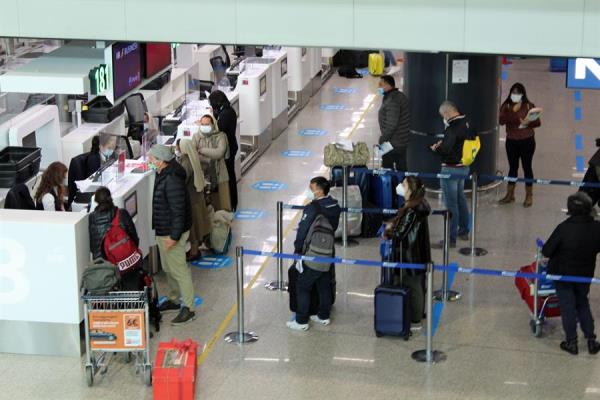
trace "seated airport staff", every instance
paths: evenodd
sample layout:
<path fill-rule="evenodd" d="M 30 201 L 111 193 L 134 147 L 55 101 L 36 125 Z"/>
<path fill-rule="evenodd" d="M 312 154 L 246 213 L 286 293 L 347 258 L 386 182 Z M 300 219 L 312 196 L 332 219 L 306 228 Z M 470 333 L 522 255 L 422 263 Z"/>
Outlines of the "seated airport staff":
<path fill-rule="evenodd" d="M 425 197 L 425 187 L 420 179 L 409 175 L 397 187 L 396 191 L 398 195 L 403 196 L 406 200 L 404 206 L 399 209 L 397 214 L 387 226 L 383 236 L 392 240 L 392 258 L 387 261 L 414 264 L 425 264 L 431 262 L 431 252 L 428 219 L 431 209 Z M 412 330 L 422 329 L 422 321 L 425 309 L 425 275 L 423 270 L 412 269 L 394 270 L 397 275 L 402 274 L 402 284 L 411 289 L 411 298 L 410 298 Z"/>
<path fill-rule="evenodd" d="M 595 268 L 596 258 L 600 250 L 600 222 L 594 220 L 592 202 L 588 195 L 582 192 L 578 192 L 568 197 L 567 205 L 569 218 L 557 226 L 542 249 L 542 254 L 549 259 L 548 266 L 548 274 L 579 276 L 593 278 Z M 597 354 L 600 350 L 600 344 L 596 340 L 594 322 L 590 307 L 589 300 L 590 283 L 580 283 L 555 281 L 556 291 L 558 296 L 563 328 L 567 339 L 560 343 L 560 349 L 574 355 L 578 354 L 577 325 L 578 321 L 587 341 L 589 354 Z"/>
<path fill-rule="evenodd" d="M 302 267 L 296 284 L 297 310 L 295 320 L 286 322 L 289 329 L 305 331 L 309 329 L 309 318 L 314 322 L 324 325 L 330 325 L 330 313 L 332 305 L 333 264 L 323 270 L 310 268 L 305 263 L 301 263 Z M 299 224 L 297 234 L 294 243 L 294 254 L 303 254 L 304 244 L 311 226 L 318 215 L 322 214 L 327 218 L 334 232 L 338 227 L 341 209 L 337 201 L 329 196 L 330 186 L 329 181 L 323 177 L 315 177 L 310 182 L 310 189 L 313 199 L 304 209 L 302 218 Z M 311 289 L 316 285 L 319 296 L 319 308 L 318 315 L 309 316 Z"/>
<path fill-rule="evenodd" d="M 105 236 L 111 227 L 117 210 L 119 210 L 119 225 L 136 246 L 139 246 L 139 239 L 135 225 L 130 215 L 126 209 L 119 209 L 114 205 L 111 193 L 109 189 L 105 187 L 100 187 L 95 191 L 92 201 L 94 205 L 94 209 L 89 215 L 88 229 L 89 233 L 90 249 L 93 259 L 101 258 L 106 259 L 106 255 L 104 251 L 104 240 Z M 138 272 L 141 267 L 141 261 L 135 266 L 127 269 L 121 277 L 121 290 L 140 290 L 140 281 Z"/>
<path fill-rule="evenodd" d="M 67 189 L 65 185 L 68 169 L 62 162 L 52 162 L 44 172 L 34 198 L 37 210 L 50 211 L 69 211 L 68 205 L 64 203 L 67 195 Z"/>
<path fill-rule="evenodd" d="M 210 199 L 215 211 L 223 210 L 232 211 L 231 201 L 229 187 L 229 176 L 225 160 L 229 157 L 229 149 L 227 137 L 225 133 L 220 131 L 215 118 L 209 114 L 205 114 L 201 119 L 196 122 L 199 126 L 199 132 L 195 133 L 192 139 L 195 148 L 197 149 L 206 180 L 210 186 Z"/>
<path fill-rule="evenodd" d="M 186 261 L 186 246 L 192 221 L 190 199 L 185 183 L 186 175 L 185 171 L 174 159 L 174 154 L 169 146 L 156 144 L 152 146 L 148 154 L 148 166 L 156 172 L 153 194 L 152 228 L 156 234 L 156 240 L 163 269 L 166 275 L 169 288 L 168 300 L 162 303 L 159 308 L 161 312 L 179 311 L 178 315 L 171 321 L 171 325 L 180 325 L 188 323 L 195 318 L 194 307 L 194 290 L 191 271 Z M 184 306 L 180 307 L 180 298 Z"/>
<path fill-rule="evenodd" d="M 203 244 L 205 239 L 212 232 L 212 225 L 204 194 L 205 180 L 198 153 L 190 139 L 181 139 L 176 142 L 175 156 L 178 162 L 186 172 L 186 184 L 191 203 L 192 225 L 189 239 L 191 247 L 188 256 L 188 260 L 195 260 L 199 255 L 199 247 Z"/>
<path fill-rule="evenodd" d="M 238 145 L 236 133 L 237 129 L 237 115 L 234 109 L 232 108 L 228 98 L 222 91 L 216 90 L 209 95 L 209 102 L 217 121 L 219 127 L 227 136 L 229 148 L 229 156 L 226 160 L 226 164 L 229 177 L 229 184 L 232 210 L 236 211 L 238 203 L 237 182 L 235 167 L 235 158 L 238 151 Z"/>

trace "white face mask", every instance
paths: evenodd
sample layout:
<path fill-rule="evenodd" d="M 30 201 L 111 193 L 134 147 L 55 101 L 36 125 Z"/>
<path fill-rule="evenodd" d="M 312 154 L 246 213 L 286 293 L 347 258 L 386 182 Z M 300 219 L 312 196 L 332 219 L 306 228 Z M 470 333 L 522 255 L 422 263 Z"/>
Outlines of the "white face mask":
<path fill-rule="evenodd" d="M 309 201 L 313 201 L 315 198 L 315 194 L 311 190 L 307 190 L 305 194 L 305 195 Z"/>
<path fill-rule="evenodd" d="M 102 153 L 105 158 L 108 159 L 113 155 L 114 150 L 109 148 L 107 148 L 103 150 Z"/>
<path fill-rule="evenodd" d="M 396 188 L 396 192 L 398 196 L 405 197 L 405 191 L 404 187 L 402 183 L 399 183 Z"/>
<path fill-rule="evenodd" d="M 522 99 L 523 95 L 521 94 L 511 94 L 511 101 L 514 103 L 520 103 Z"/>
<path fill-rule="evenodd" d="M 146 131 L 149 129 L 149 125 L 148 123 L 144 123 L 143 126 L 143 130 Z"/>
<path fill-rule="evenodd" d="M 211 133 L 212 131 L 212 126 L 210 125 L 200 125 L 200 130 L 202 133 L 206 135 Z"/>

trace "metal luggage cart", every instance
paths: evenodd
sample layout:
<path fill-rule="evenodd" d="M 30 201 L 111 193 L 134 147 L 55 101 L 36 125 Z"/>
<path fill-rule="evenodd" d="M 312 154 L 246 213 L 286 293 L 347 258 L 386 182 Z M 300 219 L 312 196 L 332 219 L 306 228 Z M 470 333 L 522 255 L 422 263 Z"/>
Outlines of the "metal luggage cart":
<path fill-rule="evenodd" d="M 543 332 L 543 324 L 546 317 L 547 317 L 546 312 L 551 303 L 556 304 L 558 300 L 555 289 L 548 290 L 544 290 L 542 295 L 539 290 L 539 279 L 535 278 L 533 281 L 533 304 L 530 323 L 531 330 L 535 337 L 541 337 Z M 541 251 L 544 243 L 538 239 L 537 246 L 535 268 L 535 273 L 539 275 L 542 262 L 542 255 Z M 541 297 L 543 300 L 542 306 L 538 308 L 538 302 Z"/>
<path fill-rule="evenodd" d="M 143 382 L 150 387 L 152 383 L 152 370 L 150 356 L 149 323 L 149 297 L 145 291 L 126 291 L 124 292 L 111 292 L 107 295 L 101 296 L 83 295 L 82 299 L 84 303 L 84 320 L 86 355 L 85 373 L 88 386 L 92 386 L 97 373 L 105 374 L 113 356 L 118 353 L 124 353 L 127 362 L 131 361 L 132 355 L 135 360 L 136 374 L 142 373 Z"/>

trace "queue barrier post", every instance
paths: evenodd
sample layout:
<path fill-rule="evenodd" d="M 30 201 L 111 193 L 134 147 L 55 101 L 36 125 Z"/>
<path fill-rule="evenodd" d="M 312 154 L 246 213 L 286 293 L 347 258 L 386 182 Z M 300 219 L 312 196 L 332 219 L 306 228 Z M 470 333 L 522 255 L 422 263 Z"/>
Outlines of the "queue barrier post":
<path fill-rule="evenodd" d="M 426 332 L 426 348 L 424 349 L 413 352 L 411 356 L 415 361 L 428 363 L 429 364 L 442 362 L 446 360 L 446 354 L 437 350 L 433 350 L 433 281 L 433 264 L 429 262 L 426 266 L 427 296 L 426 297 L 426 319 L 427 323 Z"/>
<path fill-rule="evenodd" d="M 288 291 L 288 283 L 284 280 L 283 275 L 283 259 L 278 258 L 276 259 L 277 265 L 277 277 L 276 281 L 269 282 L 265 286 L 266 290 L 277 291 Z M 277 202 L 276 223 L 276 227 L 277 253 L 283 253 L 283 204 L 282 200 Z"/>
<path fill-rule="evenodd" d="M 477 173 L 472 173 L 472 185 L 471 208 L 471 214 L 472 222 L 470 240 L 470 247 L 466 248 L 462 248 L 458 251 L 463 255 L 475 257 L 484 256 L 488 254 L 487 250 L 483 248 L 476 247 L 477 223 L 477 214 L 478 192 L 478 178 Z"/>
<path fill-rule="evenodd" d="M 358 242 L 354 240 L 348 238 L 348 206 L 347 202 L 348 194 L 348 166 L 342 166 L 342 225 L 342 235 L 341 242 L 343 248 L 358 246 Z"/>
<path fill-rule="evenodd" d="M 448 269 L 443 269 L 442 289 L 434 291 L 433 296 L 436 301 L 448 301 L 453 302 L 459 300 L 462 296 L 460 292 L 449 289 L 448 274 Z M 449 263 L 450 219 L 450 214 L 449 210 L 444 210 L 443 217 L 444 222 L 443 259 L 443 265 L 448 267 Z"/>
<path fill-rule="evenodd" d="M 244 293 L 243 260 L 243 247 L 236 247 L 236 267 L 237 289 L 237 308 L 238 326 L 237 331 L 231 332 L 225 335 L 224 340 L 229 343 L 241 344 L 254 342 L 258 340 L 258 336 L 252 332 L 246 332 L 244 328 Z"/>

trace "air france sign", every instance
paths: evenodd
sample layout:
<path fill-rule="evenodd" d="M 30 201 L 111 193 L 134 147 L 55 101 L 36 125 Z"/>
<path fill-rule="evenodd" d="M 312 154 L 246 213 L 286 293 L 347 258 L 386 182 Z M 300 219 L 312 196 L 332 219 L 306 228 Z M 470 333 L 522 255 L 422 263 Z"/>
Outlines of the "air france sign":
<path fill-rule="evenodd" d="M 586 58 L 571 58 L 568 60 L 567 79 L 567 88 L 580 89 L 600 89 L 600 59 Z"/>

